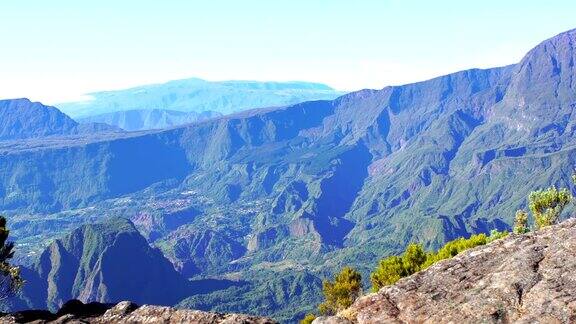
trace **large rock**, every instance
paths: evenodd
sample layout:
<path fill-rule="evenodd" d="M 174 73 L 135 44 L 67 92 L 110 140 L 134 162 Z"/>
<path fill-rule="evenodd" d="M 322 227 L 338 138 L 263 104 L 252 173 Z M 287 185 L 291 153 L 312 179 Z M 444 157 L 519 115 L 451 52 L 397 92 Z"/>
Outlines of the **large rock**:
<path fill-rule="evenodd" d="M 62 307 L 58 313 L 54 314 L 47 311 L 33 310 L 11 313 L 0 317 L 0 323 L 25 323 L 29 322 L 42 323 L 167 323 L 181 323 L 214 324 L 221 323 L 266 324 L 272 324 L 276 322 L 268 318 L 252 316 L 240 314 L 227 314 L 207 312 L 192 310 L 182 310 L 168 307 L 145 305 L 140 307 L 132 302 L 126 301 L 121 302 L 115 305 L 111 305 L 96 303 L 84 304 L 77 300 L 71 300 Z"/>
<path fill-rule="evenodd" d="M 338 317 L 319 318 L 313 323 L 318 324 L 355 322 L 360 323 L 488 323 L 505 323 L 509 322 L 532 323 L 536 322 L 555 323 L 576 323 L 576 219 L 571 219 L 561 224 L 525 235 L 515 235 L 465 252 L 451 259 L 440 262 L 426 270 L 401 280 L 396 284 L 382 288 L 378 293 L 373 293 L 359 299 L 348 309 L 340 313 Z"/>

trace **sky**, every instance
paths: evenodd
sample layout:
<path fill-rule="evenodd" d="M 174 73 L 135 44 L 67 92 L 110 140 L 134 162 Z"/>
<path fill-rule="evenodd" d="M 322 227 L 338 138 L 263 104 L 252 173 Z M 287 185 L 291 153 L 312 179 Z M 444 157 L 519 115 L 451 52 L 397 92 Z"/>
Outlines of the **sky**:
<path fill-rule="evenodd" d="M 0 98 L 24 97 L 50 104 L 83 99 L 85 94 L 96 91 L 111 90 L 192 77 L 214 80 L 310 81 L 325 83 L 337 89 L 347 91 L 409 83 L 465 69 L 500 66 L 518 62 L 527 51 L 545 39 L 576 26 L 576 1 L 484 0 L 480 1 L 422 0 L 212 0 L 208 1 L 186 0 L 121 0 L 75 1 L 69 0 L 1 0 L 0 8 Z"/>

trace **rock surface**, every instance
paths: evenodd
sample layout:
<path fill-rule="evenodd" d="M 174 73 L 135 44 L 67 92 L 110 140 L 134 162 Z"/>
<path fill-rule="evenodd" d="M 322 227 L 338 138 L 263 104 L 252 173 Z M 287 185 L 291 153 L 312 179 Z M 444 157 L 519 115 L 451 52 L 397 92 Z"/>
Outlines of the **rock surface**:
<path fill-rule="evenodd" d="M 227 314 L 215 313 L 192 310 L 184 310 L 167 307 L 146 305 L 140 307 L 132 302 L 126 301 L 121 302 L 115 305 L 110 305 L 97 303 L 83 304 L 76 300 L 71 300 L 62 307 L 58 313 L 54 314 L 47 311 L 34 310 L 12 313 L 0 317 L 0 323 L 25 323 L 29 322 L 40 323 L 191 323 L 206 324 L 229 323 L 260 324 L 277 323 L 271 319 L 240 314 Z"/>
<path fill-rule="evenodd" d="M 336 317 L 322 317 L 314 321 L 315 324 L 342 323 L 356 322 L 361 323 L 504 323 L 512 322 L 525 323 L 576 323 L 576 219 L 571 219 L 558 225 L 525 235 L 516 235 L 496 241 L 488 245 L 469 250 L 451 259 L 440 262 L 426 270 L 401 280 L 397 284 L 382 288 L 379 292 L 362 297 Z"/>

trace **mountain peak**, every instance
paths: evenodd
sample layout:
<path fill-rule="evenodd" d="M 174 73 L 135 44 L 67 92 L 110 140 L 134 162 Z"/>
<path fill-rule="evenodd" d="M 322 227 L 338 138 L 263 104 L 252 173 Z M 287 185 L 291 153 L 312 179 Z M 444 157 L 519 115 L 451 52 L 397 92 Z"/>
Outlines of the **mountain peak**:
<path fill-rule="evenodd" d="M 576 60 L 576 28 L 546 40 L 530 50 L 517 66 L 516 71 L 509 93 L 516 96 L 521 95 L 524 102 L 529 100 L 549 97 L 568 96 L 573 94 L 573 90 L 576 86 L 576 79 L 572 78 L 576 74 L 576 69 L 574 63 Z"/>

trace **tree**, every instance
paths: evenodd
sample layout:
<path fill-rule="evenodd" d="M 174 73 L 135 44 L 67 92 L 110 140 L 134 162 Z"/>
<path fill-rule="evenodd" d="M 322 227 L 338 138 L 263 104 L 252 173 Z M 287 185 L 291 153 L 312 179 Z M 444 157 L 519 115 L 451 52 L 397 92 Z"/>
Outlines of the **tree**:
<path fill-rule="evenodd" d="M 422 269 L 429 256 L 424 250 L 421 244 L 411 243 L 407 247 L 402 256 L 392 256 L 382 259 L 376 269 L 371 275 L 372 290 L 377 291 L 382 287 L 396 283 L 400 279 L 410 275 Z"/>
<path fill-rule="evenodd" d="M 519 210 L 516 212 L 514 224 L 513 231 L 516 234 L 521 234 L 529 232 L 528 223 L 528 213 L 523 210 Z"/>
<path fill-rule="evenodd" d="M 380 260 L 378 267 L 371 275 L 372 290 L 375 292 L 381 288 L 385 286 L 393 284 L 403 277 L 407 276 L 407 272 L 405 270 L 402 258 L 398 256 L 391 256 Z"/>
<path fill-rule="evenodd" d="M 421 244 L 410 243 L 406 249 L 402 257 L 403 264 L 404 268 L 407 273 L 412 274 L 420 270 L 423 264 L 426 262 L 427 256 Z"/>
<path fill-rule="evenodd" d="M 334 283 L 326 279 L 323 283 L 323 292 L 325 297 L 325 301 L 319 305 L 319 310 L 322 315 L 334 315 L 339 311 L 349 307 L 360 295 L 362 287 L 361 274 L 357 271 L 350 267 L 344 267 L 342 271 L 335 276 Z"/>
<path fill-rule="evenodd" d="M 550 188 L 533 192 L 529 196 L 529 207 L 535 219 L 536 225 L 538 229 L 555 224 L 557 223 L 563 210 L 570 201 L 572 197 L 568 189 L 561 189 L 559 190 L 554 187 L 550 187 Z"/>
<path fill-rule="evenodd" d="M 6 226 L 6 218 L 0 215 L 0 299 L 5 299 L 12 296 L 14 294 L 21 288 L 24 282 L 20 276 L 20 268 L 10 265 L 10 261 L 14 254 L 13 248 L 15 243 L 7 241 L 9 235 L 9 231 Z"/>

